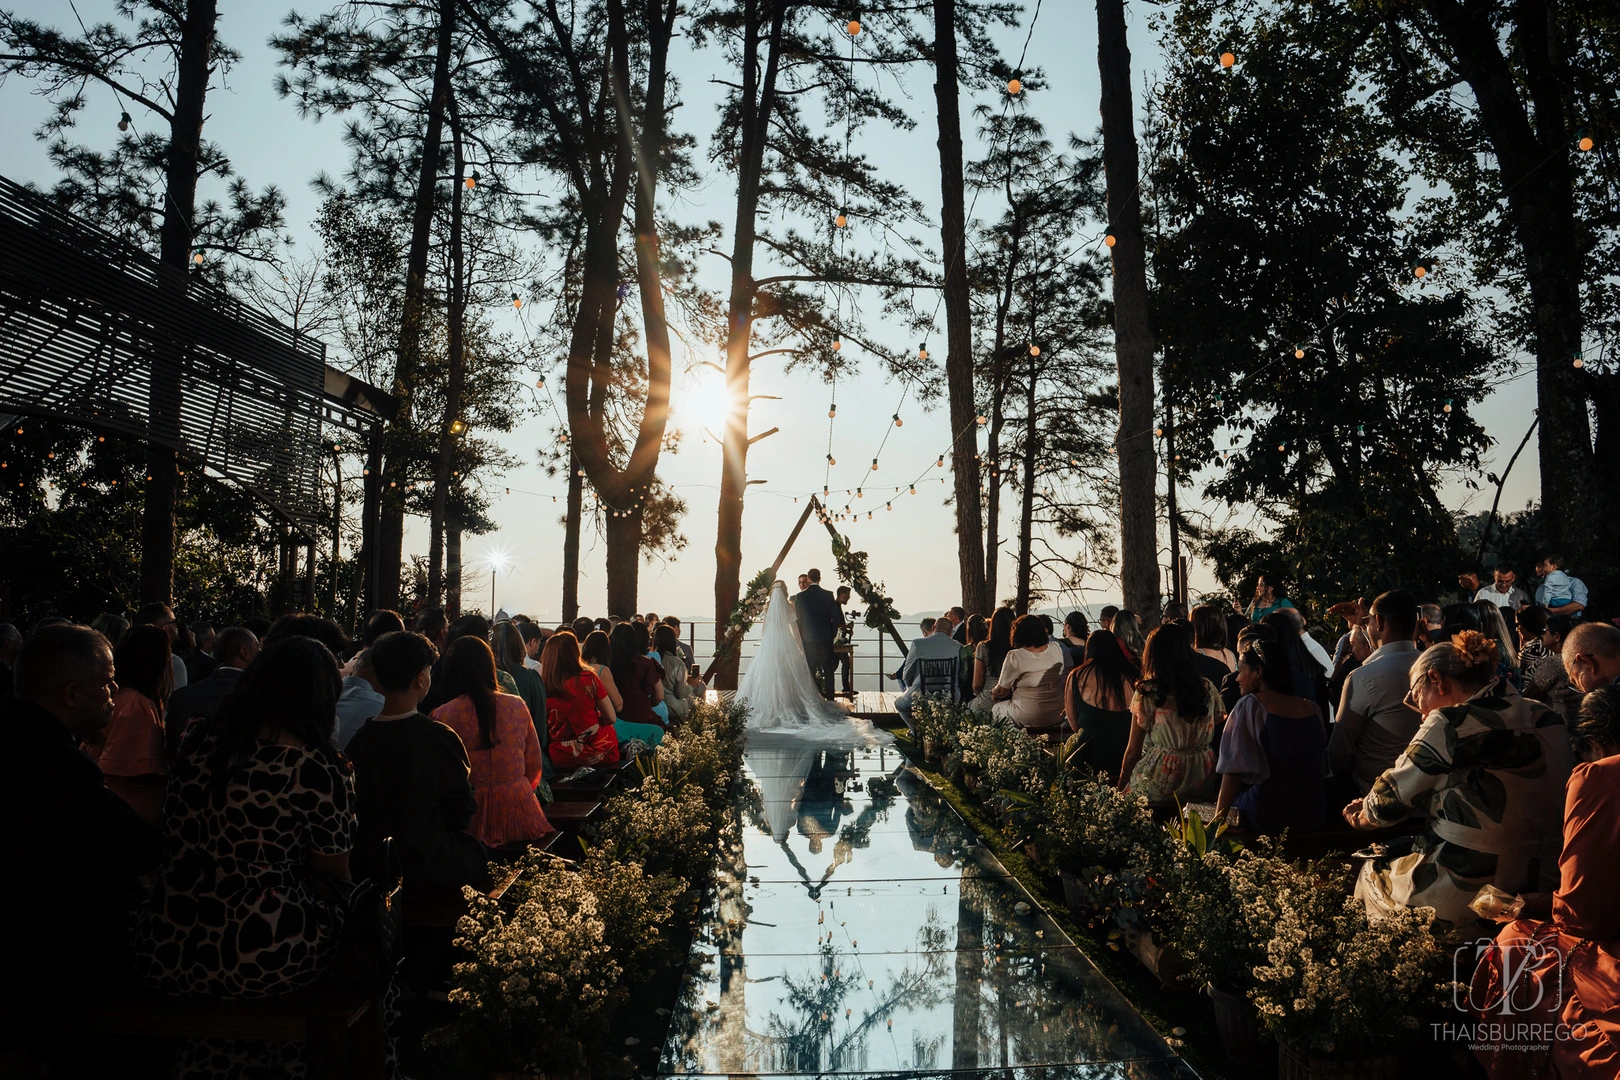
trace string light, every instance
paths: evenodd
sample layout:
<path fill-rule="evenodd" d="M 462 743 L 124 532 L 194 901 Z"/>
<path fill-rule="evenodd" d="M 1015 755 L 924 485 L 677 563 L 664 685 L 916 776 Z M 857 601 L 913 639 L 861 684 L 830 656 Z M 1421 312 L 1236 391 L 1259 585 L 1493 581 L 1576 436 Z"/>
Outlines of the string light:
<path fill-rule="evenodd" d="M 193 263 L 198 266 L 202 265 L 204 258 L 203 250 L 199 249 L 195 251 L 193 258 Z"/>
<path fill-rule="evenodd" d="M 878 460 L 877 456 L 872 459 L 871 471 L 877 471 L 879 466 Z"/>
<path fill-rule="evenodd" d="M 841 338 L 836 338 L 831 346 L 834 351 L 840 351 L 842 346 Z"/>
<path fill-rule="evenodd" d="M 479 172 L 475 169 L 464 181 L 466 189 L 470 190 L 474 189 L 481 178 Z"/>
<path fill-rule="evenodd" d="M 1009 95 L 1016 96 L 1021 93 L 1022 87 L 1022 82 L 1017 76 L 1008 81 L 1007 88 Z"/>
<path fill-rule="evenodd" d="M 1236 59 L 1234 54 L 1229 51 L 1223 51 L 1220 55 L 1219 60 L 1222 67 L 1228 69 L 1233 67 Z"/>
<path fill-rule="evenodd" d="M 944 456 L 942 453 L 938 458 L 936 462 L 936 467 L 944 467 Z"/>
<path fill-rule="evenodd" d="M 1029 354 L 1033 357 L 1038 357 L 1041 352 L 1039 345 L 1031 344 L 1029 347 Z"/>
<path fill-rule="evenodd" d="M 121 112 L 120 120 L 117 125 L 119 132 L 126 132 L 130 129 L 131 123 L 131 117 L 127 112 Z"/>
<path fill-rule="evenodd" d="M 840 229 L 845 228 L 847 224 L 847 218 L 845 210 L 840 209 L 835 218 L 835 226 Z"/>
<path fill-rule="evenodd" d="M 831 454 L 827 454 L 827 459 L 829 466 L 836 466 L 836 460 Z"/>
<path fill-rule="evenodd" d="M 976 417 L 978 425 L 985 425 L 987 422 L 987 417 L 980 415 Z"/>
<path fill-rule="evenodd" d="M 521 309 L 523 305 L 523 302 L 521 298 L 517 293 L 512 293 L 511 298 L 514 309 Z"/>
<path fill-rule="evenodd" d="M 1573 366 L 1577 369 L 1583 368 L 1584 364 L 1583 358 L 1580 354 L 1576 354 L 1572 360 Z"/>
<path fill-rule="evenodd" d="M 850 37 L 858 36 L 861 31 L 861 23 L 856 19 L 851 19 L 845 27 Z"/>
<path fill-rule="evenodd" d="M 1427 273 L 1427 269 L 1421 262 L 1414 265 L 1413 270 L 1414 276 L 1420 279 L 1425 277 Z"/>
<path fill-rule="evenodd" d="M 926 343 L 919 344 L 918 359 L 924 361 L 928 359 L 928 353 Z"/>
<path fill-rule="evenodd" d="M 1593 149 L 1594 145 L 1594 141 L 1588 133 L 1588 129 L 1584 127 L 1577 131 L 1578 141 L 1578 147 L 1580 151 L 1587 152 Z"/>
<path fill-rule="evenodd" d="M 836 411 L 837 407 L 835 402 L 830 405 L 827 416 L 833 419 L 836 415 Z"/>
<path fill-rule="evenodd" d="M 1302 347 L 1296 347 L 1294 353 L 1295 359 L 1304 359 L 1305 353 Z"/>
<path fill-rule="evenodd" d="M 893 414 L 893 423 L 895 427 L 902 427 L 904 422 L 898 413 Z"/>
<path fill-rule="evenodd" d="M 1116 239 L 1114 235 L 1110 234 L 1107 234 L 1104 239 L 1105 246 L 1111 248 L 1116 245 Z"/>
<path fill-rule="evenodd" d="M 1446 399 L 1443 406 L 1443 412 L 1448 413 L 1452 412 L 1453 407 L 1452 404 L 1452 399 Z"/>

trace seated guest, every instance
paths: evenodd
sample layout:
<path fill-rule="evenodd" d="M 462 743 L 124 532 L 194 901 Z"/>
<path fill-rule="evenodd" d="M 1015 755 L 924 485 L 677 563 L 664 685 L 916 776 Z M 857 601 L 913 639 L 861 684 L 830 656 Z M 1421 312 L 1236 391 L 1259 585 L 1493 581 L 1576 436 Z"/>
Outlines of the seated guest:
<path fill-rule="evenodd" d="M 342 922 L 318 876 L 347 882 L 356 826 L 351 768 L 333 742 L 341 680 L 336 660 L 320 641 L 292 634 L 268 645 L 218 710 L 189 729 L 175 764 L 164 807 L 165 854 L 156 890 L 135 924 L 135 951 L 149 986 L 165 994 L 243 999 L 281 995 L 313 985 L 328 975 L 342 937 Z M 193 1039 L 187 1042 L 175 1067 L 175 1075 L 292 1075 L 300 1073 L 303 1045 Z"/>
<path fill-rule="evenodd" d="M 1416 628 L 1417 608 L 1413 595 L 1403 590 L 1393 590 L 1377 597 L 1371 607 L 1367 630 L 1376 647 L 1361 665 L 1347 676 L 1328 747 L 1328 759 L 1336 779 L 1354 784 L 1354 793 L 1345 792 L 1346 799 L 1367 793 L 1374 781 L 1393 765 L 1414 737 L 1423 718 L 1406 703 L 1410 669 L 1419 652 L 1412 639 Z"/>
<path fill-rule="evenodd" d="M 690 716 L 695 705 L 696 693 L 688 681 L 689 673 L 688 667 L 678 647 L 679 643 L 675 629 L 659 622 L 653 632 L 654 646 L 664 671 L 664 701 L 673 720 L 681 722 Z"/>
<path fill-rule="evenodd" d="M 1567 723 L 1573 723 L 1578 714 L 1583 696 L 1582 691 L 1572 683 L 1564 666 L 1563 643 L 1577 624 L 1571 615 L 1544 616 L 1545 626 L 1541 636 L 1542 654 L 1534 669 L 1525 673 L 1523 696 L 1545 703 L 1564 718 Z M 1524 610 L 1545 610 L 1536 607 Z"/>
<path fill-rule="evenodd" d="M 526 651 L 520 630 L 512 622 L 503 620 L 492 627 L 490 642 L 496 660 L 498 673 L 503 672 L 510 677 L 519 697 L 523 699 L 533 718 L 543 718 L 545 714 L 545 700 L 543 683 L 537 671 L 530 670 L 525 663 Z"/>
<path fill-rule="evenodd" d="M 1136 663 L 1140 663 L 1145 645 L 1140 617 L 1128 609 L 1119 609 L 1111 620 L 1110 628 L 1127 658 Z"/>
<path fill-rule="evenodd" d="M 612 657 L 611 670 L 624 703 L 617 713 L 619 723 L 647 727 L 664 727 L 653 707 L 663 701 L 663 671 L 661 666 L 646 656 L 647 647 L 645 626 L 638 631 L 632 623 L 620 623 L 609 635 Z M 621 742 L 642 737 L 620 726 L 619 731 Z"/>
<path fill-rule="evenodd" d="M 1164 606 L 1161 617 L 1161 622 L 1181 622 L 1188 621 L 1189 615 L 1187 606 L 1179 601 L 1172 601 Z"/>
<path fill-rule="evenodd" d="M 1237 808 L 1243 827 L 1267 836 L 1288 830 L 1312 831 L 1320 828 L 1326 815 L 1324 752 L 1324 726 L 1317 706 L 1291 693 L 1291 672 L 1277 644 L 1255 643 L 1241 656 L 1237 676 L 1245 693 L 1226 719 L 1217 767 L 1222 777 L 1214 820 L 1223 821 L 1229 809 Z"/>
<path fill-rule="evenodd" d="M 1236 669 L 1237 660 L 1234 652 L 1227 647 L 1227 621 L 1219 606 L 1212 604 L 1199 604 L 1192 609 L 1190 620 L 1193 630 L 1195 659 L 1201 657 L 1199 664 L 1200 674 L 1218 686 L 1225 676 Z M 1219 670 L 1213 664 L 1203 661 L 1213 661 L 1221 666 Z"/>
<path fill-rule="evenodd" d="M 660 624 L 650 617 L 645 620 L 632 626 L 632 644 L 649 660 L 656 664 L 663 674 L 662 656 L 657 649 L 653 639 L 653 631 Z M 667 728 L 671 718 L 668 705 L 664 699 L 667 695 L 667 689 L 662 687 L 652 706 L 655 717 L 655 723 Z M 664 681 L 662 673 L 659 680 Z"/>
<path fill-rule="evenodd" d="M 586 617 L 580 617 L 575 619 L 571 625 L 577 640 L 582 642 L 593 632 L 598 629 L 594 620 Z"/>
<path fill-rule="evenodd" d="M 377 684 L 368 649 L 356 655 L 343 679 L 343 689 L 336 708 L 338 719 L 336 741 L 340 749 L 345 750 L 355 733 L 368 721 L 383 710 L 383 696 Z"/>
<path fill-rule="evenodd" d="M 1069 762 L 1104 774 L 1112 783 L 1119 775 L 1131 728 L 1130 702 L 1140 670 L 1124 656 L 1111 632 L 1100 629 L 1089 636 L 1083 663 L 1073 671 L 1065 684 L 1065 718 L 1082 742 L 1077 759 Z"/>
<path fill-rule="evenodd" d="M 961 646 L 959 661 L 961 686 L 960 699 L 965 702 L 971 702 L 975 695 L 974 679 L 979 646 L 989 639 L 989 622 L 981 615 L 976 614 L 966 618 L 964 622 L 953 634 L 953 639 L 958 641 Z"/>
<path fill-rule="evenodd" d="M 1620 682 L 1620 628 L 1608 623 L 1588 622 L 1576 625 L 1569 630 L 1562 643 L 1561 655 L 1570 680 L 1581 692 L 1587 693 L 1601 686 Z"/>
<path fill-rule="evenodd" d="M 933 621 L 932 632 L 914 642 L 903 663 L 901 673 L 907 689 L 896 699 L 895 708 L 910 729 L 913 725 L 912 707 L 927 689 L 934 696 L 948 697 L 954 701 L 960 689 L 959 669 L 961 646 L 950 636 L 953 628 L 948 617 Z M 942 684 L 924 686 L 922 676 L 922 662 L 930 660 L 947 660 L 953 665 L 951 677 Z"/>
<path fill-rule="evenodd" d="M 268 632 L 261 640 L 264 647 L 289 637 L 306 637 L 320 642 L 333 657 L 348 656 L 352 648 L 347 636 L 333 619 L 306 613 L 293 613 L 279 617 L 271 626 Z"/>
<path fill-rule="evenodd" d="M 591 669 L 602 683 L 616 716 L 623 706 L 623 698 L 614 682 L 612 670 L 612 647 L 606 632 L 593 629 L 587 633 L 580 647 L 582 662 Z"/>
<path fill-rule="evenodd" d="M 988 637 L 976 648 L 972 688 L 974 696 L 969 704 L 970 709 L 982 715 L 989 715 L 993 704 L 992 690 L 1001 673 L 1006 657 L 1013 647 L 1011 637 L 1016 615 L 1010 607 L 1001 607 L 994 612 L 990 620 Z"/>
<path fill-rule="evenodd" d="M 682 624 L 678 617 L 671 615 L 663 617 L 663 623 L 672 628 L 675 633 L 678 649 L 689 671 L 696 673 L 695 655 L 690 645 L 680 636 Z"/>
<path fill-rule="evenodd" d="M 1059 643 L 1063 650 L 1064 660 L 1063 679 L 1067 680 L 1069 673 L 1084 662 L 1089 629 L 1086 617 L 1083 612 L 1076 610 L 1070 612 L 1065 618 Z"/>
<path fill-rule="evenodd" d="M 398 631 L 381 636 L 369 649 L 371 670 L 384 695 L 382 710 L 355 733 L 346 752 L 353 765 L 358 826 L 352 867 L 358 878 L 383 874 L 383 840 L 393 837 L 401 875 L 406 882 L 476 887 L 487 892 L 490 883 L 485 845 L 468 833 L 478 809 L 467 752 L 457 732 L 417 710 L 431 685 L 431 669 L 438 653 L 423 635 Z"/>
<path fill-rule="evenodd" d="M 1526 894 L 1523 913 L 1499 932 L 1495 949 L 1481 950 L 1468 1000 L 1476 1006 L 1508 999 L 1525 1007 L 1512 1009 L 1515 1021 L 1548 1033 L 1561 1029 L 1581 1035 L 1542 1040 L 1539 1051 L 1513 1045 L 1474 1051 L 1491 1080 L 1537 1076 L 1569 1077 L 1614 1075 L 1620 1039 L 1620 1001 L 1614 988 L 1620 983 L 1620 867 L 1614 856 L 1620 844 L 1620 694 L 1612 687 L 1599 687 L 1586 696 L 1572 730 L 1582 763 L 1574 765 L 1565 794 L 1557 890 L 1550 896 Z M 1500 1006 L 1479 1020 L 1501 1020 Z M 1504 959 L 1514 964 L 1512 972 L 1503 972 Z"/>
<path fill-rule="evenodd" d="M 1481 632 L 1497 644 L 1499 653 L 1499 663 L 1498 674 L 1511 682 L 1517 687 L 1523 686 L 1520 680 L 1521 667 L 1517 651 L 1504 616 L 1504 609 L 1489 599 L 1474 602 L 1479 614 Z"/>
<path fill-rule="evenodd" d="M 160 830 L 142 819 L 128 803 L 107 788 L 99 768 L 78 748 L 111 722 L 116 687 L 113 654 L 103 636 L 87 627 L 62 623 L 34 631 L 16 658 L 14 697 L 0 701 L 0 721 L 12 766 L 0 791 L 0 815 L 14 826 L 7 844 L 7 887 L 0 889 L 0 922 L 10 930 L 0 937 L 0 1011 L 9 1011 L 18 1032 L 27 1032 L 31 1018 L 52 1019 L 134 984 L 126 929 L 129 913 L 138 896 L 136 877 L 157 869 L 162 852 Z"/>
<path fill-rule="evenodd" d="M 614 727 L 615 711 L 602 682 L 580 656 L 577 638 L 570 632 L 559 631 L 548 640 L 541 659 L 547 697 L 548 752 L 555 766 L 565 768 L 616 763 L 619 759 L 619 739 Z"/>
<path fill-rule="evenodd" d="M 190 626 L 193 644 L 183 658 L 187 672 L 187 686 L 207 677 L 212 671 L 215 665 L 212 652 L 216 636 L 216 631 L 212 624 L 205 620 L 199 620 Z"/>
<path fill-rule="evenodd" d="M 405 629 L 404 620 L 399 613 L 389 609 L 380 609 L 369 615 L 363 627 L 360 644 L 367 649 L 385 634 L 399 632 Z"/>
<path fill-rule="evenodd" d="M 543 774 L 540 738 L 522 698 L 497 690 L 495 659 L 488 644 L 476 636 L 464 636 L 453 639 L 441 665 L 441 685 L 449 700 L 431 715 L 459 735 L 466 748 L 478 806 L 469 831 L 490 848 L 534 840 L 552 831 L 534 791 Z"/>
<path fill-rule="evenodd" d="M 1062 708 L 1062 653 L 1052 641 L 1040 616 L 1027 614 L 1016 619 L 1012 631 L 1012 650 L 1008 653 L 992 693 L 992 716 L 1013 722 L 1023 728 L 1047 728 L 1060 724 Z"/>
<path fill-rule="evenodd" d="M 1217 689 L 1197 673 L 1188 629 L 1180 624 L 1166 624 L 1152 631 L 1144 645 L 1142 673 L 1131 706 L 1133 722 L 1118 781 L 1119 788 L 1145 796 L 1150 803 L 1161 806 L 1204 798 L 1212 794 L 1215 762 L 1212 740 L 1226 713 Z"/>
<path fill-rule="evenodd" d="M 1120 609 L 1116 606 L 1112 605 L 1106 605 L 1100 610 L 1099 617 L 1099 629 L 1108 630 L 1112 634 L 1112 621 Z"/>
<path fill-rule="evenodd" d="M 181 626 L 169 605 L 159 602 L 145 604 L 136 613 L 132 624 L 155 626 L 164 632 L 170 644 L 170 659 L 172 675 L 169 690 L 181 688 L 187 684 L 187 671 L 182 655 L 174 650 L 181 637 Z"/>
<path fill-rule="evenodd" d="M 1570 774 L 1572 755 L 1566 725 L 1544 705 L 1527 700 L 1496 674 L 1498 655 L 1495 643 L 1473 629 L 1421 652 L 1410 671 L 1410 703 L 1425 717 L 1410 747 L 1374 783 L 1367 796 L 1344 807 L 1344 816 L 1354 828 L 1369 829 L 1397 824 L 1415 814 L 1427 818 L 1423 834 L 1389 841 L 1384 854 L 1363 862 L 1355 891 L 1373 917 L 1389 907 L 1431 907 L 1438 919 L 1454 925 L 1475 919 L 1468 903 L 1488 883 L 1508 893 L 1551 891 L 1556 882 L 1564 786 Z"/>
<path fill-rule="evenodd" d="M 167 702 L 166 728 L 174 734 L 176 747 L 190 721 L 211 714 L 236 686 L 242 672 L 259 654 L 259 643 L 251 632 L 242 627 L 229 627 L 215 634 L 213 645 L 214 666 L 209 675 L 174 692 Z"/>
<path fill-rule="evenodd" d="M 1261 641 L 1273 643 L 1278 642 L 1275 628 L 1265 623 L 1245 623 L 1235 636 L 1236 648 L 1239 653 L 1243 652 L 1254 642 Z M 1229 711 L 1243 695 L 1234 669 L 1223 678 L 1219 685 L 1219 690 L 1225 711 Z M 1215 742 L 1217 750 L 1221 733 L 1219 727 L 1215 734 Z"/>
<path fill-rule="evenodd" d="M 1291 668 L 1293 685 L 1297 695 L 1319 704 L 1317 681 L 1321 678 L 1324 694 L 1326 677 L 1331 671 L 1325 672 L 1308 651 L 1302 638 L 1303 620 L 1291 606 L 1273 612 L 1261 620 L 1262 624 L 1272 627 L 1276 633 L 1278 643 Z"/>
<path fill-rule="evenodd" d="M 1519 608 L 1514 614 L 1519 642 L 1518 650 L 1521 674 L 1521 689 L 1528 684 L 1536 668 L 1549 651 L 1542 639 L 1547 627 L 1548 617 L 1547 609 L 1531 604 Z"/>
<path fill-rule="evenodd" d="M 517 625 L 524 647 L 524 665 L 538 675 L 539 667 L 539 654 L 548 633 L 532 622 L 525 622 Z"/>
<path fill-rule="evenodd" d="M 128 620 L 119 615 L 111 613 L 103 613 L 91 621 L 90 627 L 102 633 L 111 647 L 115 648 L 131 625 Z M 17 647 L 20 651 L 22 639 L 20 633 L 17 638 Z"/>
<path fill-rule="evenodd" d="M 131 628 L 114 654 L 118 685 L 111 722 L 87 741 L 84 749 L 106 777 L 107 787 L 131 805 L 145 820 L 155 825 L 161 821 L 169 746 L 178 746 L 179 729 L 166 734 L 162 714 L 172 688 L 172 671 L 169 634 L 161 627 L 145 623 Z"/>

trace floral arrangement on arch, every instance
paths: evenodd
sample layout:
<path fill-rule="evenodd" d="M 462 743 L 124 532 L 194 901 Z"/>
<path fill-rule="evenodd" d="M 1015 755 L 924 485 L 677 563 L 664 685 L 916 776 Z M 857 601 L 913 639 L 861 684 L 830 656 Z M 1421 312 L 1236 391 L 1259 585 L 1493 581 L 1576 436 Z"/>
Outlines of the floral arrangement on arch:
<path fill-rule="evenodd" d="M 866 606 L 864 621 L 867 627 L 880 630 L 889 628 L 900 613 L 894 606 L 892 597 L 885 596 L 883 584 L 871 582 L 867 572 L 869 557 L 867 553 L 853 550 L 848 538 L 834 533 L 831 546 L 839 582 L 850 585 Z"/>
<path fill-rule="evenodd" d="M 726 632 L 720 647 L 710 664 L 711 672 L 733 659 L 746 635 L 765 610 L 776 574 L 772 568 L 764 568 L 753 577 L 727 619 Z"/>

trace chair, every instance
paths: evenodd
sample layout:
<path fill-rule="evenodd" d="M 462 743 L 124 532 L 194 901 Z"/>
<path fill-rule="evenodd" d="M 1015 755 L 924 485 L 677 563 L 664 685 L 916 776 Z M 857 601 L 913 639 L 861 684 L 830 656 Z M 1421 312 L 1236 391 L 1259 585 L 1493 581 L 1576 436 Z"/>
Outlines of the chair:
<path fill-rule="evenodd" d="M 917 679 L 914 685 L 915 697 L 946 697 L 954 703 L 962 701 L 960 684 L 958 676 L 959 664 L 958 658 L 919 659 Z"/>

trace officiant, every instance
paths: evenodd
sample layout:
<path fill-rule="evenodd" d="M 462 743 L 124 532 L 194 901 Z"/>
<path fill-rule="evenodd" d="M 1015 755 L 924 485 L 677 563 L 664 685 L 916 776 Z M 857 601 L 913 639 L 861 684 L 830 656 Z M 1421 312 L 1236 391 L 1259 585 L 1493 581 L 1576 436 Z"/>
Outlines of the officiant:
<path fill-rule="evenodd" d="M 808 579 L 808 585 L 792 599 L 806 660 L 823 698 L 829 700 L 833 698 L 834 640 L 843 623 L 842 612 L 833 594 L 821 587 L 821 572 L 813 567 L 801 576 Z"/>

